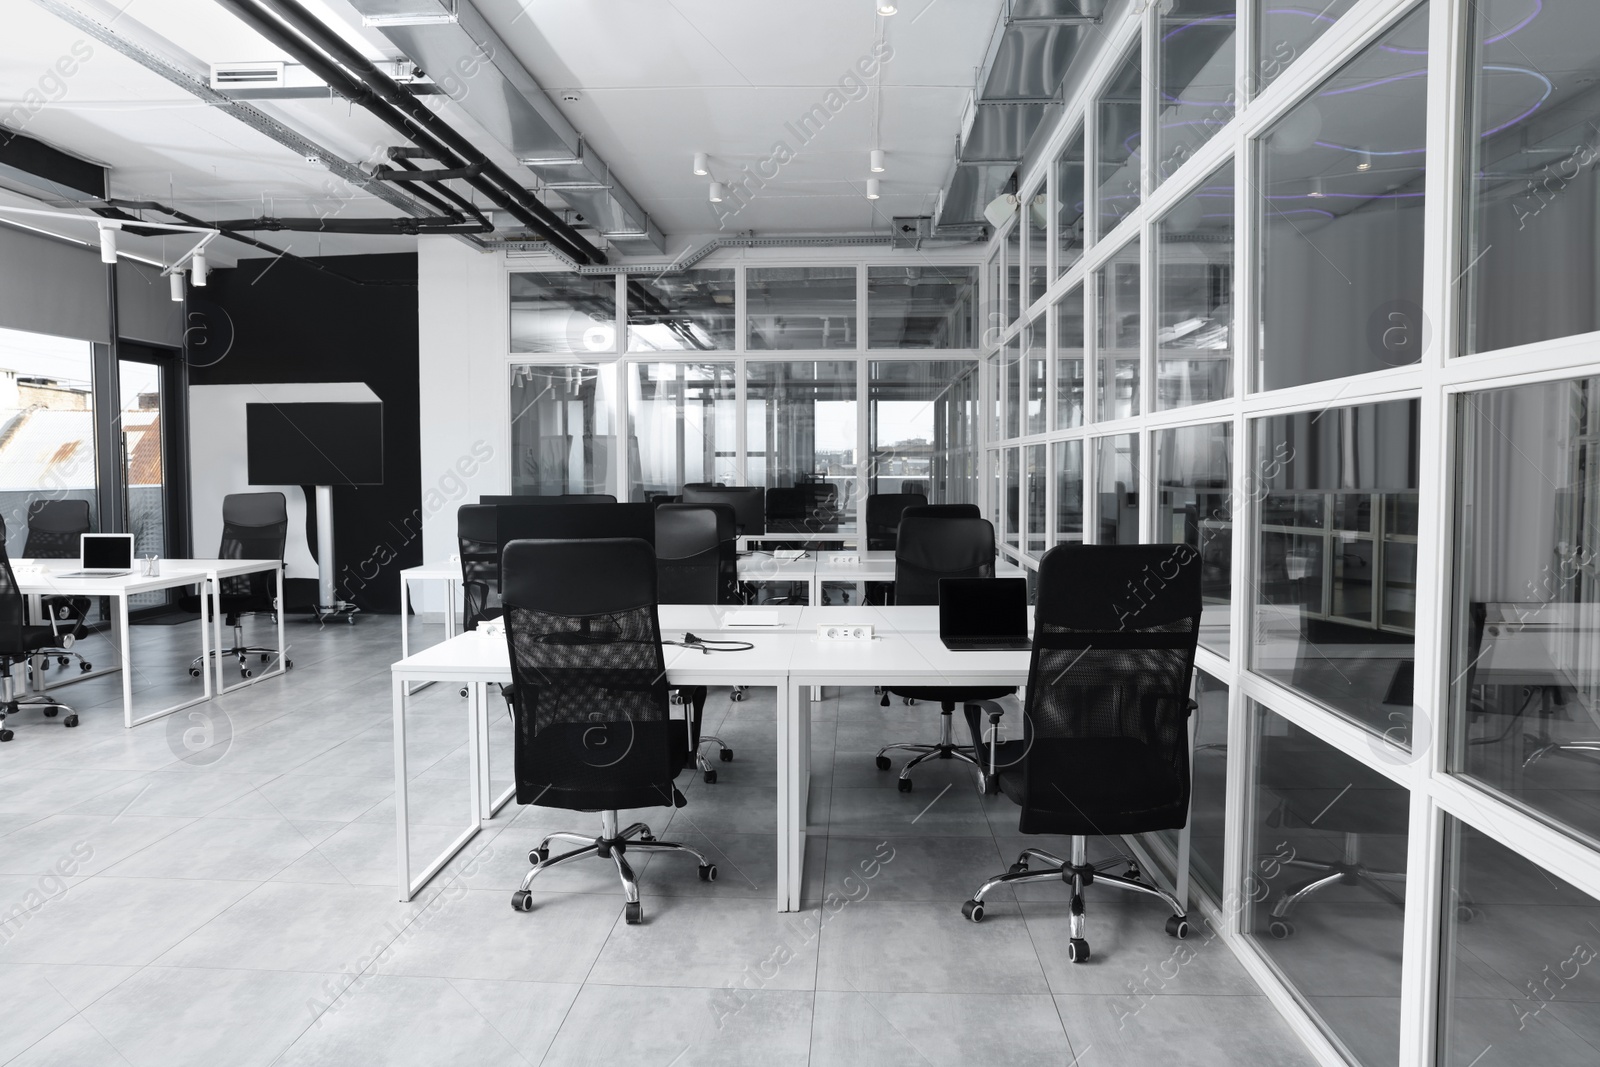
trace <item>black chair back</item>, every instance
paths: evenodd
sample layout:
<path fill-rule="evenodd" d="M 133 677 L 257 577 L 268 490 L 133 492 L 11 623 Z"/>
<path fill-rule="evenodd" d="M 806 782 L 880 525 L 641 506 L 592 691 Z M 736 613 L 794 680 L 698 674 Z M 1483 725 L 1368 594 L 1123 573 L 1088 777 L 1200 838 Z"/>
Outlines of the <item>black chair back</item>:
<path fill-rule="evenodd" d="M 656 551 L 659 604 L 712 604 L 723 602 L 725 583 L 722 564 L 725 543 L 721 530 L 733 527 L 732 509 L 725 505 L 665 504 L 656 509 Z M 727 513 L 725 518 L 719 517 L 718 510 Z"/>
<path fill-rule="evenodd" d="M 895 601 L 897 605 L 937 605 L 940 579 L 948 577 L 993 577 L 995 572 L 995 538 L 992 524 L 981 518 L 924 518 L 910 517 L 901 519 L 896 550 Z"/>
<path fill-rule="evenodd" d="M 26 619 L 26 599 L 19 586 L 4 546 L 3 537 L 0 537 L 0 659 L 11 660 L 23 658 L 28 652 L 25 635 Z"/>
<path fill-rule="evenodd" d="M 458 550 L 463 578 L 464 629 L 473 630 L 483 620 L 496 617 L 500 614 L 500 559 L 498 547 L 497 507 L 491 504 L 463 505 L 458 508 Z"/>
<path fill-rule="evenodd" d="M 981 511 L 977 504 L 959 503 L 957 504 L 924 504 L 907 506 L 902 512 L 901 519 L 910 518 L 981 518 Z"/>
<path fill-rule="evenodd" d="M 1188 545 L 1060 546 L 1045 554 L 1039 572 L 1033 648 L 1025 709 L 1021 832 L 1095 835 L 1139 833 L 1182 826 L 1186 820 L 1190 788 L 1187 722 L 1191 679 L 1202 608 L 1200 556 Z"/>
<path fill-rule="evenodd" d="M 75 499 L 37 500 L 30 502 L 27 514 L 28 533 L 23 551 L 26 558 L 76 558 L 80 555 L 82 534 L 92 530 L 89 501 Z"/>
<path fill-rule="evenodd" d="M 288 521 L 285 495 L 279 492 L 228 494 L 223 501 L 223 530 L 218 552 L 219 559 L 239 559 L 284 560 Z M 273 609 L 277 585 L 275 575 L 262 571 L 221 580 L 221 595 L 227 612 Z"/>
<path fill-rule="evenodd" d="M 898 528 L 902 512 L 909 507 L 927 505 L 927 497 L 920 493 L 900 493 L 896 494 L 871 494 L 867 497 L 866 512 L 866 537 L 868 550 L 892 550 L 896 547 Z"/>
<path fill-rule="evenodd" d="M 673 743 L 666 677 L 657 614 L 656 557 L 651 545 L 642 539 L 513 540 L 502 557 L 502 583 L 512 679 L 511 701 L 515 722 L 515 768 L 518 802 L 591 811 L 673 804 L 677 795 L 671 781 L 682 765 L 687 744 Z"/>

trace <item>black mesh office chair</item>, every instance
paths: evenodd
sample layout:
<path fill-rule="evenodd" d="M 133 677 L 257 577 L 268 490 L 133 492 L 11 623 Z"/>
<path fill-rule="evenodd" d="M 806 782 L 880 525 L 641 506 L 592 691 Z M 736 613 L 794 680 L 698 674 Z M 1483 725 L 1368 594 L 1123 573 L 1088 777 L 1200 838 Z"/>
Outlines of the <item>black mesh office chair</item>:
<path fill-rule="evenodd" d="M 730 505 L 666 504 L 655 509 L 658 604 L 738 604 L 736 585 L 729 579 L 737 560 L 734 512 Z M 690 748 L 706 783 L 716 783 L 717 773 L 701 750 L 706 744 L 716 744 L 720 762 L 731 762 L 734 752 L 717 736 L 700 734 L 698 727 L 707 697 L 707 687 L 699 686 L 676 691 L 674 702 L 692 706 Z"/>
<path fill-rule="evenodd" d="M 281 492 L 229 494 L 223 500 L 223 529 L 218 552 L 219 559 L 283 560 L 288 526 L 286 499 Z M 250 656 L 258 656 L 263 663 L 279 652 L 275 647 L 253 646 L 245 644 L 241 619 L 248 614 L 266 614 L 277 620 L 277 583 L 272 572 L 260 571 L 221 580 L 217 606 L 233 634 L 233 646 L 210 651 L 212 656 L 236 658 L 242 678 L 251 678 Z M 195 594 L 180 599 L 186 610 L 200 611 L 200 598 Z M 191 677 L 199 677 L 207 659 L 203 656 L 193 659 L 190 670 Z M 292 661 L 285 659 L 285 670 L 293 667 Z"/>
<path fill-rule="evenodd" d="M 503 586 L 512 683 L 506 692 L 515 727 L 514 751 L 517 803 L 602 813 L 599 836 L 560 832 L 548 835 L 528 856 L 532 867 L 512 896 L 514 909 L 532 911 L 531 885 L 543 869 L 594 855 L 614 861 L 626 894 L 625 919 L 630 924 L 642 922 L 643 912 L 634 872 L 625 857 L 629 850 L 684 852 L 696 857 L 700 879 L 714 881 L 717 871 L 699 852 L 680 844 L 658 841 L 643 821 L 618 829 L 618 809 L 685 806 L 685 799 L 672 782 L 688 763 L 688 732 L 696 725 L 671 717 L 657 611 L 657 565 L 653 548 L 643 539 L 510 541 L 503 554 Z M 553 857 L 548 852 L 551 840 L 582 842 L 581 847 Z"/>
<path fill-rule="evenodd" d="M 871 494 L 867 496 L 866 519 L 866 537 L 868 550 L 893 550 L 896 546 L 898 529 L 902 513 L 909 507 L 927 505 L 926 495 L 918 493 L 900 493 L 896 494 Z"/>
<path fill-rule="evenodd" d="M 981 511 L 978 505 L 969 503 L 959 503 L 955 504 L 925 504 L 908 506 L 901 512 L 901 520 L 908 518 L 981 518 Z"/>
<path fill-rule="evenodd" d="M 474 630 L 481 622 L 500 616 L 500 561 L 498 553 L 497 510 L 495 505 L 463 505 L 458 508 L 458 549 L 462 572 L 464 617 L 463 629 Z"/>
<path fill-rule="evenodd" d="M 81 550 L 81 535 L 92 531 L 89 501 L 76 499 L 38 500 L 30 502 L 27 515 L 28 529 L 23 555 L 27 559 L 56 559 L 79 558 Z M 40 670 L 49 670 L 52 658 L 63 669 L 73 658 L 78 660 L 80 670 L 86 672 L 92 669 L 92 664 L 78 652 L 72 651 L 72 643 L 85 637 L 88 633 L 86 622 L 92 603 L 88 596 L 42 596 L 39 608 L 60 632 L 70 635 L 57 647 L 41 649 L 36 662 Z"/>
<path fill-rule="evenodd" d="M 0 701 L 0 742 L 10 741 L 14 735 L 5 722 L 25 707 L 39 707 L 46 717 L 54 717 L 64 710 L 68 713 L 62 721 L 66 727 L 78 726 L 78 717 L 69 706 L 47 697 L 18 698 L 14 692 L 15 680 L 12 675 L 14 668 L 39 655 L 42 649 L 56 645 L 58 641 L 56 629 L 49 625 L 34 626 L 26 624 L 26 597 L 21 591 L 0 537 L 0 672 L 3 676 L 3 697 Z"/>
<path fill-rule="evenodd" d="M 1086 836 L 1138 834 L 1185 826 L 1190 794 L 1189 715 L 1194 707 L 1189 694 L 1201 613 L 1201 567 L 1198 553 L 1187 545 L 1059 546 L 1047 553 L 1040 564 L 1032 652 L 1021 739 L 992 744 L 982 740 L 977 714 L 967 715 L 976 746 L 983 748 L 986 781 L 1020 806 L 1019 832 L 1071 836 L 1070 861 L 1035 848 L 1026 848 L 1006 874 L 987 880 L 962 909 L 974 923 L 983 920 L 985 895 L 1001 884 L 1060 880 L 1071 884 L 1069 960 L 1088 960 L 1082 889 L 1097 882 L 1159 897 L 1173 909 L 1165 930 L 1176 938 L 1188 936 L 1185 907 L 1168 893 L 1140 879 L 1132 864 L 1124 875 L 1108 874 L 1086 861 Z M 1030 868 L 1029 860 L 1043 860 L 1045 868 Z"/>
<path fill-rule="evenodd" d="M 901 520 L 896 551 L 895 601 L 899 605 L 938 605 L 940 579 L 948 577 L 994 577 L 995 545 L 993 526 L 985 519 L 969 517 L 949 518 L 909 517 Z M 899 750 L 917 753 L 902 767 L 897 784 L 900 792 L 911 792 L 913 785 L 910 771 L 929 759 L 955 759 L 978 765 L 977 756 L 954 742 L 953 713 L 957 702 L 967 706 L 969 715 L 976 714 L 976 702 L 993 700 L 1015 693 L 1014 687 L 892 687 L 884 694 L 883 703 L 887 705 L 890 693 L 911 700 L 939 701 L 941 708 L 940 736 L 937 743 L 897 743 L 884 746 L 875 757 L 879 770 L 890 770 L 889 751 Z"/>

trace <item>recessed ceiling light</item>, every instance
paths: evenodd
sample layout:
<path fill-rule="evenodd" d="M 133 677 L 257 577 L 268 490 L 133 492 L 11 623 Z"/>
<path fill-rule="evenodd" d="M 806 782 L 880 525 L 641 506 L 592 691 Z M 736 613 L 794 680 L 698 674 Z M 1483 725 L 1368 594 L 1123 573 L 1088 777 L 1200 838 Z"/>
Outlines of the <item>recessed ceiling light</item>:
<path fill-rule="evenodd" d="M 1363 150 L 1360 154 L 1360 161 L 1357 165 L 1357 171 L 1365 172 L 1371 170 L 1373 165 L 1373 158 L 1371 153 Z"/>
<path fill-rule="evenodd" d="M 885 169 L 885 152 L 881 149 L 873 149 L 870 154 L 870 163 L 869 168 L 872 173 L 882 173 Z"/>
<path fill-rule="evenodd" d="M 697 176 L 707 176 L 709 172 L 708 159 L 707 154 L 703 152 L 696 152 L 693 158 L 693 174 Z"/>

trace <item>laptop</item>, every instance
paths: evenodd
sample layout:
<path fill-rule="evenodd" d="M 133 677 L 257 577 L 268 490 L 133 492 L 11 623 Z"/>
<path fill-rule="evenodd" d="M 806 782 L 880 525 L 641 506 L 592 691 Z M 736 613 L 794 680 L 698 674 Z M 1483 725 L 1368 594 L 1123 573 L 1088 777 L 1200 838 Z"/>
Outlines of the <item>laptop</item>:
<path fill-rule="evenodd" d="M 80 542 L 80 570 L 56 576 L 62 578 L 100 578 L 125 576 L 133 574 L 134 538 L 132 534 L 107 534 L 83 533 Z"/>
<path fill-rule="evenodd" d="M 942 578 L 939 584 L 940 639 L 952 651 L 978 650 L 1026 650 L 1031 648 L 1027 616 L 1027 584 L 1025 578 Z"/>

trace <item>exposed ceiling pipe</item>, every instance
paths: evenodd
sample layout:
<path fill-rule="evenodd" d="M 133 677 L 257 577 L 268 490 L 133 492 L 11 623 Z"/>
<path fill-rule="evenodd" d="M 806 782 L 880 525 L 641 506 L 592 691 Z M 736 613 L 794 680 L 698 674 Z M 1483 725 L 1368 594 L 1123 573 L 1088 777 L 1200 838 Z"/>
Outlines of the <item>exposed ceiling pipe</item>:
<path fill-rule="evenodd" d="M 425 150 L 443 167 L 450 169 L 481 163 L 483 173 L 465 180 L 533 231 L 563 250 L 564 255 L 580 263 L 604 263 L 604 255 L 492 162 L 466 139 L 293 0 L 216 0 L 319 77 L 336 92 L 352 100 Z"/>
<path fill-rule="evenodd" d="M 724 248 L 795 247 L 830 247 L 843 246 L 895 248 L 895 238 L 882 235 L 837 235 L 831 236 L 758 237 L 754 236 L 719 236 L 665 264 L 620 264 L 595 266 L 574 263 L 546 242 L 492 238 L 484 239 L 481 244 L 488 249 L 544 254 L 554 257 L 567 269 L 581 275 L 635 274 L 646 275 L 664 275 L 687 270 L 712 253 Z M 983 240 L 978 236 L 956 235 L 923 239 L 923 244 L 970 244 Z"/>
<path fill-rule="evenodd" d="M 470 217 L 492 228 L 492 224 L 473 203 L 434 176 L 435 172 L 426 171 L 416 167 L 408 161 L 417 150 L 409 146 L 396 146 L 390 148 L 388 153 L 390 158 L 400 170 L 426 175 L 425 181 L 430 183 L 426 189 L 414 184 L 410 188 L 414 194 L 436 205 L 442 212 Z M 446 201 L 456 207 L 459 211 L 447 206 Z"/>
<path fill-rule="evenodd" d="M 229 232 L 288 231 L 325 233 L 417 235 L 426 234 L 452 234 L 492 232 L 493 227 L 480 222 L 442 218 L 342 218 L 331 216 L 310 217 L 266 217 L 224 220 L 211 224 L 217 228 Z"/>

